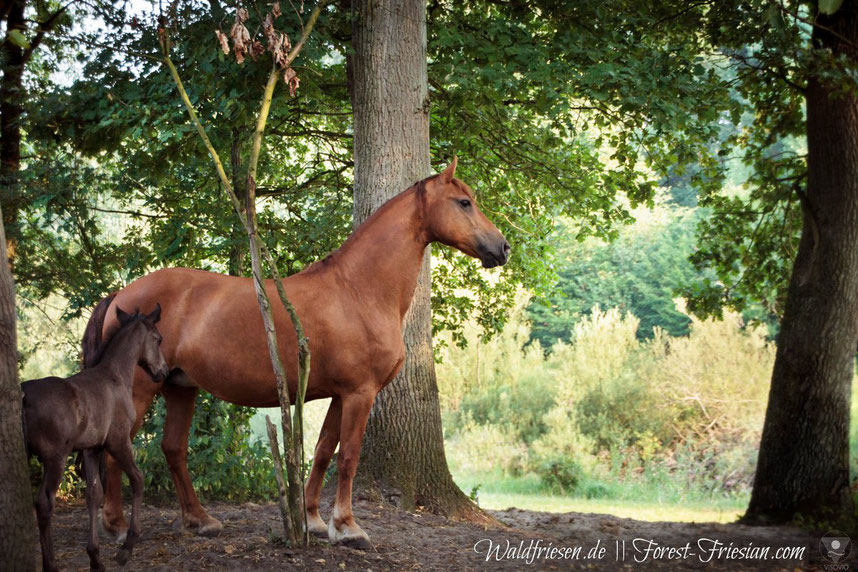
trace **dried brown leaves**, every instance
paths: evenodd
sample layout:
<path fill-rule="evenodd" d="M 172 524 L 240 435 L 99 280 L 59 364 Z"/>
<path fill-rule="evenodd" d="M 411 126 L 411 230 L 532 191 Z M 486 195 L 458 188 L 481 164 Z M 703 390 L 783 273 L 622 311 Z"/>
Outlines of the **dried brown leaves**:
<path fill-rule="evenodd" d="M 236 12 L 235 21 L 230 31 L 229 37 L 218 29 L 214 31 L 221 50 L 226 54 L 230 53 L 229 38 L 232 38 L 232 50 L 237 63 L 242 64 L 247 56 L 255 61 L 267 51 L 271 54 L 275 65 L 283 71 L 284 80 L 288 86 L 290 94 L 294 96 L 300 84 L 300 80 L 292 67 L 289 56 L 292 45 L 290 39 L 287 34 L 276 29 L 274 21 L 283 14 L 279 2 L 274 2 L 269 13 L 265 15 L 262 24 L 262 34 L 265 40 L 265 45 L 259 39 L 253 39 L 245 24 L 249 17 L 248 11 L 244 8 L 239 8 Z"/>
<path fill-rule="evenodd" d="M 236 12 L 235 22 L 231 28 L 230 35 L 233 41 L 233 49 L 237 63 L 241 64 L 244 60 L 251 42 L 251 36 L 244 23 L 249 17 L 247 10 L 243 8 L 239 8 Z"/>
<path fill-rule="evenodd" d="M 284 80 L 287 84 L 289 89 L 290 95 L 294 97 L 299 86 L 300 80 L 293 68 L 287 67 L 284 71 Z"/>
<path fill-rule="evenodd" d="M 230 50 L 229 46 L 228 37 L 218 29 L 215 32 L 217 38 L 220 46 L 224 54 L 229 54 Z"/>

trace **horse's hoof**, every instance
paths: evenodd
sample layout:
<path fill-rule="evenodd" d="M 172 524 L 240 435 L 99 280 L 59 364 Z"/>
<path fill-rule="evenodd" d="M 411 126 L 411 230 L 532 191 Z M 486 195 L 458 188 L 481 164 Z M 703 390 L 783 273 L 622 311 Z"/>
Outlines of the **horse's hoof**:
<path fill-rule="evenodd" d="M 364 551 L 371 551 L 373 547 L 367 536 L 349 536 L 332 543 L 334 546 L 343 546 Z"/>
<path fill-rule="evenodd" d="M 205 520 L 201 522 L 197 530 L 198 535 L 210 537 L 218 536 L 224 528 L 221 522 L 213 517 L 207 516 Z"/>
<path fill-rule="evenodd" d="M 328 538 L 328 525 L 321 518 L 317 512 L 312 513 L 308 512 L 306 515 L 306 521 L 309 534 L 314 537 L 327 540 Z"/>
<path fill-rule="evenodd" d="M 127 534 L 127 528 L 121 528 L 111 527 L 105 524 L 101 511 L 98 514 L 98 524 L 101 535 L 117 544 L 121 544 L 125 541 Z"/>
<path fill-rule="evenodd" d="M 352 520 L 349 524 L 345 523 L 341 524 L 342 530 L 338 529 L 335 523 L 336 518 L 336 514 L 331 517 L 329 522 L 328 533 L 328 537 L 332 545 L 340 545 L 362 550 L 367 551 L 372 550 L 372 545 L 367 534 Z"/>

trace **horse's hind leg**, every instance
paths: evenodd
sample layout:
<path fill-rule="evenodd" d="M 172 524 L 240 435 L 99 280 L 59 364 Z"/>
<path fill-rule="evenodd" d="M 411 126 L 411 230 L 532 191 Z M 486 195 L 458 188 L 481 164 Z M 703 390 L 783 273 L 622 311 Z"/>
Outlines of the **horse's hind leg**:
<path fill-rule="evenodd" d="M 166 418 L 163 433 L 162 447 L 177 493 L 182 513 L 182 522 L 185 528 L 194 530 L 201 535 L 218 535 L 223 527 L 221 522 L 207 514 L 203 508 L 194 490 L 187 466 L 187 454 L 189 433 L 198 389 L 194 387 L 185 387 L 172 384 L 168 381 L 162 388 L 166 406 Z"/>
<path fill-rule="evenodd" d="M 50 527 L 55 505 L 56 492 L 61 482 L 66 460 L 68 456 L 68 450 L 64 454 L 60 453 L 50 458 L 43 458 L 44 468 L 43 482 L 37 494 L 35 502 L 42 554 L 43 570 L 47 572 L 53 572 L 58 570 L 55 561 Z"/>
<path fill-rule="evenodd" d="M 131 523 L 124 542 L 116 556 L 116 561 L 121 565 L 126 564 L 139 537 L 139 520 L 143 491 L 143 476 L 133 459 L 133 453 L 130 439 L 125 438 L 123 442 L 118 444 L 108 443 L 108 449 L 129 479 L 132 490 L 132 504 Z"/>
<path fill-rule="evenodd" d="M 122 511 L 121 482 L 122 469 L 112 455 L 106 454 L 106 472 L 105 479 L 102 484 L 104 488 L 104 504 L 102 510 L 101 524 L 104 531 L 118 542 L 123 542 L 128 528 Z M 132 439 L 142 424 L 144 416 L 159 388 L 159 384 L 156 384 L 138 367 L 134 379 L 132 393 L 136 416 L 130 434 Z"/>
<path fill-rule="evenodd" d="M 327 412 L 313 456 L 313 465 L 308 479 L 305 485 L 305 499 L 308 531 L 313 535 L 328 537 L 328 527 L 319 515 L 319 499 L 325 473 L 328 467 L 340 438 L 341 410 L 341 400 L 336 396 L 332 401 Z"/>
<path fill-rule="evenodd" d="M 100 465 L 104 453 L 102 449 L 88 449 L 83 452 L 86 478 L 86 497 L 90 526 L 87 550 L 90 560 L 90 569 L 96 571 L 103 571 L 104 569 L 99 557 L 98 522 L 98 513 L 103 497 L 103 493 L 100 476 Z"/>

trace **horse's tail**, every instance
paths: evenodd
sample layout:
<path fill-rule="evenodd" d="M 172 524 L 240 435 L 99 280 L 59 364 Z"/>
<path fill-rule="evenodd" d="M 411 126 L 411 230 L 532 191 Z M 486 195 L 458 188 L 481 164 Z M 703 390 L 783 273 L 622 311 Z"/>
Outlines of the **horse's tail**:
<path fill-rule="evenodd" d="M 100 361 L 104 345 L 102 338 L 102 332 L 108 309 L 116 294 L 109 295 L 100 301 L 93 310 L 84 332 L 82 343 L 83 369 L 94 366 Z"/>

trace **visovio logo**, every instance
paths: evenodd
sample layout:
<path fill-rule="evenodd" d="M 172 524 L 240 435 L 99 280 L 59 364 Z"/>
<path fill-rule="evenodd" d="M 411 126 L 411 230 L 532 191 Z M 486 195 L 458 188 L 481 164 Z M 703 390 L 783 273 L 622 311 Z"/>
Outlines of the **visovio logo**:
<path fill-rule="evenodd" d="M 830 564 L 823 567 L 827 570 L 847 570 L 849 567 L 847 563 L 852 550 L 851 538 L 840 530 L 831 530 L 821 538 L 819 546 L 820 552 L 824 559 L 836 566 Z"/>

